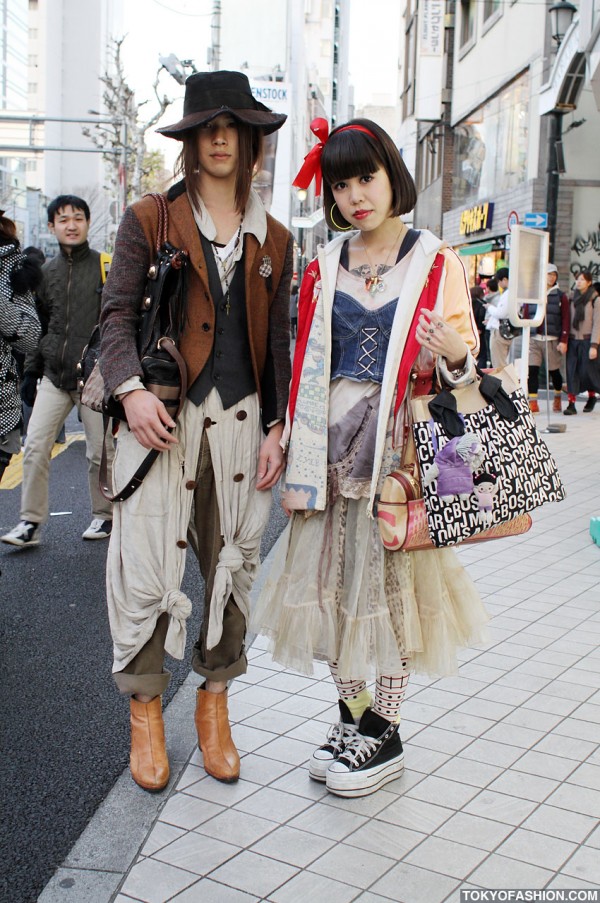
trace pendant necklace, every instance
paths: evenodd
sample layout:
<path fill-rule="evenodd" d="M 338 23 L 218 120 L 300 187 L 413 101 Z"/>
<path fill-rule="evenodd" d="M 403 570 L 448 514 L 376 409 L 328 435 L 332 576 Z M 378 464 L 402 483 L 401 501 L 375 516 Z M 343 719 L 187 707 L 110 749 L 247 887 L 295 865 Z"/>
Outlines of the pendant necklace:
<path fill-rule="evenodd" d="M 219 270 L 222 283 L 224 283 L 224 298 L 226 315 L 229 316 L 231 307 L 230 302 L 230 284 L 229 277 L 233 271 L 237 262 L 235 258 L 241 239 L 242 227 L 243 219 L 237 230 L 232 250 L 222 258 L 218 249 L 220 247 L 215 241 L 211 242 L 216 262 Z"/>
<path fill-rule="evenodd" d="M 368 262 L 369 270 L 369 274 L 365 276 L 365 289 L 372 295 L 385 291 L 385 283 L 382 276 L 386 269 L 388 262 L 393 251 L 403 230 L 404 224 L 401 223 L 400 231 L 390 249 L 384 263 L 373 266 L 365 244 L 362 232 L 360 236 L 364 252 Z"/>

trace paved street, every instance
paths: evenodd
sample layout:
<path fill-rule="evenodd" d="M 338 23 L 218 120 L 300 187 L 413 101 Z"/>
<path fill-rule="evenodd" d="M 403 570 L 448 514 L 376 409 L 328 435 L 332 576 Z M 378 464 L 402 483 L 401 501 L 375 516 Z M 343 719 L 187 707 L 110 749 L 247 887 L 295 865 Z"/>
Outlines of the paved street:
<path fill-rule="evenodd" d="M 128 762 L 128 708 L 115 690 L 111 677 L 111 648 L 105 602 L 104 569 L 107 542 L 83 542 L 80 536 L 91 520 L 87 490 L 87 470 L 83 441 L 75 441 L 53 460 L 51 474 L 50 518 L 39 547 L 22 551 L 0 544 L 0 658 L 2 746 L 0 780 L 3 808 L 0 830 L 2 857 L 0 900 L 12 903 L 32 903 L 67 854 Z M 203 591 L 195 560 L 191 555 L 183 586 L 197 605 L 189 621 L 188 651 L 192 644 L 202 610 Z M 19 521 L 20 488 L 0 489 L 0 530 L 2 535 Z M 182 663 L 170 661 L 173 678 L 165 701 L 169 702 L 182 684 L 189 670 L 189 655 Z M 279 512 L 263 541 L 265 554 L 276 539 L 285 519 Z M 73 414 L 67 421 L 71 436 L 82 428 Z"/>
<path fill-rule="evenodd" d="M 167 792 L 155 796 L 140 791 L 124 770 L 90 824 L 45 889 L 39 903 L 128 903 L 135 902 L 295 903 L 299 900 L 424 903 L 458 902 L 459 888 L 599 888 L 600 880 L 600 549 L 589 540 L 590 515 L 600 515 L 597 455 L 600 439 L 600 415 L 570 417 L 566 434 L 546 435 L 567 485 L 568 499 L 535 513 L 533 529 L 526 536 L 472 547 L 460 553 L 479 585 L 492 618 L 488 647 L 464 652 L 460 675 L 443 681 L 414 677 L 402 722 L 407 764 L 403 777 L 369 798 L 352 801 L 333 797 L 308 779 L 307 758 L 334 714 L 334 695 L 324 668 L 318 666 L 312 679 L 282 671 L 270 658 L 261 639 L 253 644 L 249 674 L 233 684 L 231 707 L 236 742 L 243 755 L 241 781 L 235 785 L 221 785 L 205 775 L 195 743 L 192 714 L 195 679 L 187 679 L 166 710 L 167 734 L 174 774 Z M 111 739 L 122 734 L 126 712 L 121 708 L 110 729 Z"/>

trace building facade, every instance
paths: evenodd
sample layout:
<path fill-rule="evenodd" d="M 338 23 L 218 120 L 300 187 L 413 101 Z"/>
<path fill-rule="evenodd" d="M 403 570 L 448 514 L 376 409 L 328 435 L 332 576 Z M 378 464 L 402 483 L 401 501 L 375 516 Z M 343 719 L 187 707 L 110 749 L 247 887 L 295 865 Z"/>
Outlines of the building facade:
<path fill-rule="evenodd" d="M 566 288 L 582 267 L 581 254 L 597 245 L 598 223 L 593 222 L 598 206 L 600 182 L 594 151 L 600 140 L 600 116 L 591 90 L 581 90 L 591 74 L 581 76 L 578 96 L 559 106 L 542 98 L 557 66 L 566 75 L 552 38 L 547 5 L 514 0 L 459 0 L 446 3 L 434 0 L 407 0 L 404 21 L 405 32 L 402 137 L 413 142 L 419 198 L 415 212 L 415 225 L 437 232 L 461 254 L 472 283 L 480 273 L 490 275 L 501 263 L 510 259 L 510 228 L 516 223 L 533 222 L 543 227 L 550 202 L 548 162 L 555 147 L 552 114 L 560 112 L 562 139 L 553 255 Z M 576 22 L 584 15 L 585 2 L 593 6 L 593 0 L 583 0 Z M 565 66 L 572 82 L 573 72 Z"/>

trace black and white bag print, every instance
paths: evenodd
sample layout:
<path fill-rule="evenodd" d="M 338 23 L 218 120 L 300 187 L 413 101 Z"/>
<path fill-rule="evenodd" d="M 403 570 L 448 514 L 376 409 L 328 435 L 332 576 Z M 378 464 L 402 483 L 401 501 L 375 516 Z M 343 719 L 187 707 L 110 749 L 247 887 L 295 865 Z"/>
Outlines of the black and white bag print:
<path fill-rule="evenodd" d="M 482 373 L 472 385 L 456 390 L 445 390 L 438 395 L 415 399 L 412 403 L 413 433 L 420 471 L 430 536 L 435 546 L 443 547 L 460 543 L 490 527 L 505 523 L 548 502 L 561 501 L 566 495 L 555 462 L 538 432 L 526 398 L 520 387 L 515 368 L 510 365 L 491 375 Z"/>

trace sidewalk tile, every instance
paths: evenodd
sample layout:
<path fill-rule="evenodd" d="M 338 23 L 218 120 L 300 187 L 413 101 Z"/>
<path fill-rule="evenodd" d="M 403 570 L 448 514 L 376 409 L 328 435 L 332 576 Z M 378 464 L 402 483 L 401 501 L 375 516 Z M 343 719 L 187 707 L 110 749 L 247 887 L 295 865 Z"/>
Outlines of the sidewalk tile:
<path fill-rule="evenodd" d="M 265 758 L 259 753 L 241 756 L 241 773 L 244 779 L 257 784 L 266 785 L 276 780 L 291 770 L 293 766 L 288 763 L 278 762 Z"/>
<path fill-rule="evenodd" d="M 470 882 L 484 888 L 526 888 L 537 889 L 544 888 L 553 876 L 553 872 L 530 864 L 500 856 L 493 853 L 486 861 L 469 876 Z"/>
<path fill-rule="evenodd" d="M 367 817 L 343 810 L 328 806 L 322 803 L 317 803 L 293 819 L 289 824 L 292 827 L 325 837 L 340 841 L 368 821 Z"/>
<path fill-rule="evenodd" d="M 516 771 L 520 771 L 529 774 L 561 781 L 574 771 L 578 761 L 557 756 L 539 752 L 535 749 L 527 752 L 513 764 L 512 769 Z"/>
<path fill-rule="evenodd" d="M 570 784 L 565 784 L 557 788 L 554 793 L 547 801 L 550 805 L 587 815 L 593 816 L 597 818 L 600 812 L 600 792 Z"/>
<path fill-rule="evenodd" d="M 497 849 L 496 853 L 541 867 L 550 869 L 556 873 L 577 847 L 574 843 L 548 836 L 544 833 L 537 833 L 520 827 Z"/>
<path fill-rule="evenodd" d="M 353 886 L 365 889 L 395 865 L 396 859 L 351 846 L 344 842 L 338 844 L 310 865 L 310 870 L 335 880 L 343 877 L 345 881 Z"/>
<path fill-rule="evenodd" d="M 449 819 L 453 813 L 452 809 L 437 805 L 417 799 L 406 797 L 397 804 L 393 804 L 380 812 L 378 818 L 383 821 L 398 825 L 425 834 L 432 833 Z"/>
<path fill-rule="evenodd" d="M 428 776 L 408 793 L 409 797 L 436 804 L 457 810 L 464 806 L 478 794 L 478 788 L 434 776 Z"/>
<path fill-rule="evenodd" d="M 302 811 L 312 805 L 312 801 L 290 793 L 285 793 L 269 788 L 261 788 L 258 792 L 237 804 L 234 808 L 240 812 L 252 814 L 260 817 L 264 816 L 273 821 L 281 823 L 285 822 L 297 815 Z"/>
<path fill-rule="evenodd" d="M 536 803 L 528 800 L 523 800 L 517 797 L 485 790 L 478 795 L 466 806 L 464 812 L 517 826 L 536 808 Z"/>
<path fill-rule="evenodd" d="M 463 812 L 459 812 L 453 816 L 436 831 L 436 835 L 451 840 L 460 839 L 461 843 L 491 852 L 513 831 L 513 827 L 509 825 Z"/>
<path fill-rule="evenodd" d="M 522 827 L 526 829 L 577 843 L 583 842 L 597 823 L 596 818 L 578 813 L 568 811 L 544 803 L 531 814 L 523 823 Z M 587 838 L 587 845 L 593 846 L 593 838 Z"/>
<path fill-rule="evenodd" d="M 214 838 L 192 832 L 188 832 L 182 837 L 157 852 L 152 858 L 177 868 L 184 869 L 197 875 L 205 875 L 234 856 L 239 852 L 239 847 L 221 841 Z"/>
<path fill-rule="evenodd" d="M 349 903 L 357 898 L 357 889 L 347 884 L 332 880 L 326 877 L 308 872 L 302 872 L 293 878 L 269 896 L 269 901 L 276 903 L 298 903 L 305 900 L 312 900 L 316 903 L 323 901 L 330 903 Z"/>
<path fill-rule="evenodd" d="M 168 844 L 180 837 L 185 833 L 185 829 L 176 827 L 159 821 L 155 825 L 141 851 L 141 855 L 145 857 L 150 856 Z"/>
<path fill-rule="evenodd" d="M 451 759 L 444 765 L 437 769 L 435 776 L 441 778 L 452 780 L 482 788 L 487 786 L 502 773 L 502 768 L 498 766 L 493 766 L 456 756 Z"/>
<path fill-rule="evenodd" d="M 260 897 L 248 894 L 242 891 L 227 887 L 210 879 L 205 878 L 192 885 L 180 894 L 173 898 L 172 903 L 258 903 Z"/>
<path fill-rule="evenodd" d="M 253 845 L 252 850 L 254 852 L 297 867 L 304 868 L 322 855 L 334 845 L 335 841 L 286 826 L 275 828 L 270 834 Z"/>
<path fill-rule="evenodd" d="M 415 849 L 405 857 L 405 862 L 454 878 L 464 878 L 472 872 L 488 855 L 487 851 L 450 840 L 434 836 L 426 839 Z"/>
<path fill-rule="evenodd" d="M 598 884 L 595 882 L 586 882 L 563 873 L 559 873 L 548 885 L 548 889 L 572 889 L 576 890 L 583 889 L 589 889 L 598 890 Z"/>
<path fill-rule="evenodd" d="M 221 811 L 223 807 L 189 796 L 184 793 L 179 793 L 169 799 L 160 813 L 160 821 L 189 830 L 193 829 L 203 822 L 213 817 Z"/>
<path fill-rule="evenodd" d="M 434 751 L 455 754 L 465 748 L 470 742 L 470 737 L 464 734 L 448 730 L 443 730 L 437 727 L 428 727 L 421 730 L 413 737 L 413 744 L 430 749 Z"/>
<path fill-rule="evenodd" d="M 587 764 L 583 764 L 576 769 L 568 778 L 568 782 L 595 790 L 600 792 L 600 766 L 591 765 Z"/>
<path fill-rule="evenodd" d="M 295 868 L 249 851 L 243 851 L 238 856 L 221 866 L 212 873 L 211 877 L 217 881 L 261 897 L 269 897 L 273 892 L 296 874 L 298 870 Z"/>
<path fill-rule="evenodd" d="M 277 737 L 273 740 L 260 748 L 260 753 L 263 757 L 273 759 L 279 762 L 286 762 L 292 765 L 302 765 L 308 761 L 314 750 L 314 744 L 301 741 L 286 737 Z"/>
<path fill-rule="evenodd" d="M 596 850 L 581 848 L 575 852 L 569 861 L 563 865 L 562 872 L 567 875 L 573 875 L 581 880 L 594 882 L 596 886 L 600 886 L 600 858 Z"/>
<path fill-rule="evenodd" d="M 513 796 L 540 803 L 544 801 L 558 786 L 558 782 L 547 778 L 540 777 L 511 769 L 506 771 L 488 786 L 488 790 Z"/>
<path fill-rule="evenodd" d="M 324 782 L 315 781 L 310 778 L 307 767 L 295 767 L 282 777 L 274 781 L 270 784 L 270 788 L 287 793 L 295 794 L 301 797 L 316 801 L 324 798 L 327 794 L 327 790 Z"/>
<path fill-rule="evenodd" d="M 558 735 L 554 732 L 540 741 L 535 747 L 535 751 L 562 757 L 571 760 L 580 761 L 586 758 L 595 751 L 597 744 L 591 742 L 587 742 L 566 736 Z"/>
<path fill-rule="evenodd" d="M 246 726 L 243 722 L 231 726 L 231 735 L 236 747 L 239 752 L 252 752 L 263 747 L 278 736 L 275 732 L 269 732 Z"/>
<path fill-rule="evenodd" d="M 276 828 L 273 821 L 246 813 L 242 818 L 236 810 L 231 809 L 223 812 L 196 828 L 196 833 L 216 838 L 242 848 L 247 848 Z"/>
<path fill-rule="evenodd" d="M 382 855 L 397 861 L 401 859 L 411 850 L 425 839 L 427 835 L 374 818 L 345 839 L 345 844 Z"/>
<path fill-rule="evenodd" d="M 121 889 L 122 893 L 145 903 L 163 903 L 194 882 L 197 876 L 191 873 L 151 859 L 145 859 L 134 865 Z"/>
<path fill-rule="evenodd" d="M 400 903 L 413 903 L 420 901 L 431 903 L 441 903 L 460 884 L 456 880 L 411 865 L 407 863 L 400 863 L 373 885 L 370 889 L 373 893 L 378 894 L 390 901 L 400 901 Z"/>
<path fill-rule="evenodd" d="M 186 793 L 199 799 L 209 801 L 223 807 L 230 807 L 261 789 L 260 785 L 247 780 L 241 779 L 233 783 L 227 783 L 218 781 L 205 773 L 203 778 L 186 788 Z"/>

